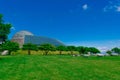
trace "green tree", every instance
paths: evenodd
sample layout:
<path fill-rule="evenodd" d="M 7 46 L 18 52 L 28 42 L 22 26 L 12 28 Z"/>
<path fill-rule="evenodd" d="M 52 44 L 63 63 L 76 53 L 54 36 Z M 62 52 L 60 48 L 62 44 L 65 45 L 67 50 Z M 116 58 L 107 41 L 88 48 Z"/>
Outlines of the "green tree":
<path fill-rule="evenodd" d="M 87 47 L 81 46 L 79 46 L 78 45 L 77 50 L 79 53 L 80 54 L 86 54 L 91 50 Z"/>
<path fill-rule="evenodd" d="M 24 50 L 28 50 L 28 55 L 31 55 L 31 50 L 33 50 L 37 51 L 38 49 L 37 45 L 30 43 L 26 43 L 28 44 L 24 44 L 22 48 Z"/>
<path fill-rule="evenodd" d="M 110 56 L 112 53 L 113 52 L 109 50 L 105 52 L 108 53 Z"/>
<path fill-rule="evenodd" d="M 62 51 L 66 51 L 66 46 L 60 45 L 62 46 L 59 46 L 56 48 L 59 52 L 60 56 L 62 53 Z"/>
<path fill-rule="evenodd" d="M 67 46 L 67 50 L 70 51 L 71 55 L 73 54 L 73 51 L 76 51 L 76 47 L 74 46 Z"/>
<path fill-rule="evenodd" d="M 96 54 L 96 53 L 100 53 L 100 52 L 97 48 L 93 47 L 89 47 L 89 52 Z"/>
<path fill-rule="evenodd" d="M 81 46 L 79 46 L 78 45 L 77 50 L 79 53 L 80 54 L 84 54 L 85 52 L 85 47 Z"/>
<path fill-rule="evenodd" d="M 1 45 L 2 50 L 8 50 L 9 51 L 8 55 L 12 55 L 11 54 L 12 51 L 16 51 L 19 50 L 19 44 L 15 42 L 7 41 Z"/>
<path fill-rule="evenodd" d="M 41 44 L 39 47 L 39 49 L 44 51 L 45 53 L 44 54 L 46 55 L 50 52 L 48 51 L 53 51 L 57 48 L 53 45 L 51 44 Z"/>
<path fill-rule="evenodd" d="M 11 30 L 12 25 L 8 23 L 4 23 L 3 18 L 2 20 L 3 17 L 1 13 L 0 15 L 0 40 L 2 43 L 6 41 L 7 41 L 8 35 L 10 32 L 10 28 Z"/>
<path fill-rule="evenodd" d="M 90 51 L 89 47 L 85 47 L 84 46 L 85 50 L 84 54 L 88 54 L 89 51 L 90 53 Z"/>
<path fill-rule="evenodd" d="M 116 47 L 111 50 L 112 51 L 116 53 L 120 54 L 120 49 Z"/>

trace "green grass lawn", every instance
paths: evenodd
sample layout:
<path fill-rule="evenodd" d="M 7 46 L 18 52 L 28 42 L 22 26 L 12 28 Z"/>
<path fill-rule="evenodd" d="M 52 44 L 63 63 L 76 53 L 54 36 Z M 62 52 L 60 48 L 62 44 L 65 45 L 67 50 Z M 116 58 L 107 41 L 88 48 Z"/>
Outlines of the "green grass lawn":
<path fill-rule="evenodd" d="M 59 56 L 60 55 L 50 55 L 46 56 L 34 55 L 27 56 L 29 55 L 22 55 L 20 56 L 6 56 L 0 57 L 0 80 L 120 80 L 120 56 L 112 57 L 114 56 L 104 57 L 91 57 L 87 58 L 79 57 L 74 57 L 66 55 L 67 56 L 63 55 Z"/>

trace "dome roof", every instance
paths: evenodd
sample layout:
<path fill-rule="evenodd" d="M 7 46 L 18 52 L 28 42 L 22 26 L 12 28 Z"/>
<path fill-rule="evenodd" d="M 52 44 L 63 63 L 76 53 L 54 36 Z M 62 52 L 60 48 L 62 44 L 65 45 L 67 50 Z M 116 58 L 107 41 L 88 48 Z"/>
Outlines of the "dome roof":
<path fill-rule="evenodd" d="M 16 39 L 20 38 L 24 38 L 25 35 L 29 35 L 33 36 L 33 34 L 32 33 L 28 31 L 23 30 L 18 32 L 13 36 L 12 40 L 13 39 L 14 39 L 18 38 Z"/>

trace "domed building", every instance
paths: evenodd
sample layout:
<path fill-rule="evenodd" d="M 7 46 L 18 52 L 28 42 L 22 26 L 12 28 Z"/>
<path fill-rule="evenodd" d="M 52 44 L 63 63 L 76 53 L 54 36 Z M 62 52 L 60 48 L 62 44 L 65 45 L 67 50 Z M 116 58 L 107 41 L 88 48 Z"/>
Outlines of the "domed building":
<path fill-rule="evenodd" d="M 20 31 L 16 33 L 13 37 L 11 41 L 19 43 L 19 44 L 21 48 L 23 44 L 30 43 L 38 45 L 45 44 L 46 43 L 51 44 L 56 46 L 63 45 L 65 45 L 63 43 L 58 40 L 51 38 L 46 37 L 38 36 L 33 35 L 31 32 L 23 30 L 24 31 Z"/>

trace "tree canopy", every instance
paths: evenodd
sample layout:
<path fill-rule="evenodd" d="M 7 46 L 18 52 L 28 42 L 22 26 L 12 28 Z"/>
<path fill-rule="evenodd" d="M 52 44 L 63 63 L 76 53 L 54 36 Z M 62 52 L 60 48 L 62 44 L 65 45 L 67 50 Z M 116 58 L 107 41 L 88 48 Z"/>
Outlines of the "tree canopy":
<path fill-rule="evenodd" d="M 6 41 L 8 39 L 8 35 L 10 32 L 10 28 L 11 30 L 12 25 L 8 23 L 4 23 L 3 18 L 2 20 L 3 16 L 4 15 L 0 14 L 0 41 L 2 41 L 2 43 Z"/>
<path fill-rule="evenodd" d="M 99 53 L 101 52 L 96 48 L 94 47 L 89 47 L 79 46 L 78 45 L 77 50 L 80 54 L 87 54 L 89 52 L 94 54 Z"/>
<path fill-rule="evenodd" d="M 19 50 L 19 44 L 15 42 L 7 41 L 1 45 L 2 50 L 8 50 L 9 52 L 9 54 L 10 56 L 12 51 L 16 51 Z"/>
<path fill-rule="evenodd" d="M 113 53 L 111 52 L 113 51 L 109 50 L 105 52 L 108 53 L 110 55 Z"/>
<path fill-rule="evenodd" d="M 28 50 L 28 55 L 32 54 L 31 53 L 31 50 L 36 50 L 37 52 L 38 48 L 37 45 L 30 43 L 26 43 L 28 44 L 24 44 L 22 49 L 24 50 Z"/>
<path fill-rule="evenodd" d="M 67 50 L 66 46 L 60 45 L 59 47 L 58 45 L 56 49 L 59 51 L 60 55 L 62 54 L 62 51 L 66 51 Z"/>
<path fill-rule="evenodd" d="M 116 53 L 120 54 L 120 49 L 116 47 L 114 49 L 113 47 L 111 51 L 115 52 Z"/>
<path fill-rule="evenodd" d="M 76 47 L 74 46 L 67 46 L 67 50 L 70 51 L 71 54 L 73 54 L 73 51 L 76 51 Z"/>
<path fill-rule="evenodd" d="M 87 50 L 88 49 L 82 46 L 78 46 L 77 49 L 77 50 L 79 53 L 80 54 L 85 54 L 85 53 Z"/>
<path fill-rule="evenodd" d="M 55 46 L 51 44 L 43 44 L 39 46 L 40 51 L 41 50 L 44 50 L 45 51 L 45 55 L 47 55 L 49 51 L 54 51 L 55 50 Z"/>
<path fill-rule="evenodd" d="M 89 52 L 96 54 L 96 53 L 100 53 L 100 52 L 97 48 L 93 47 L 89 47 Z"/>

